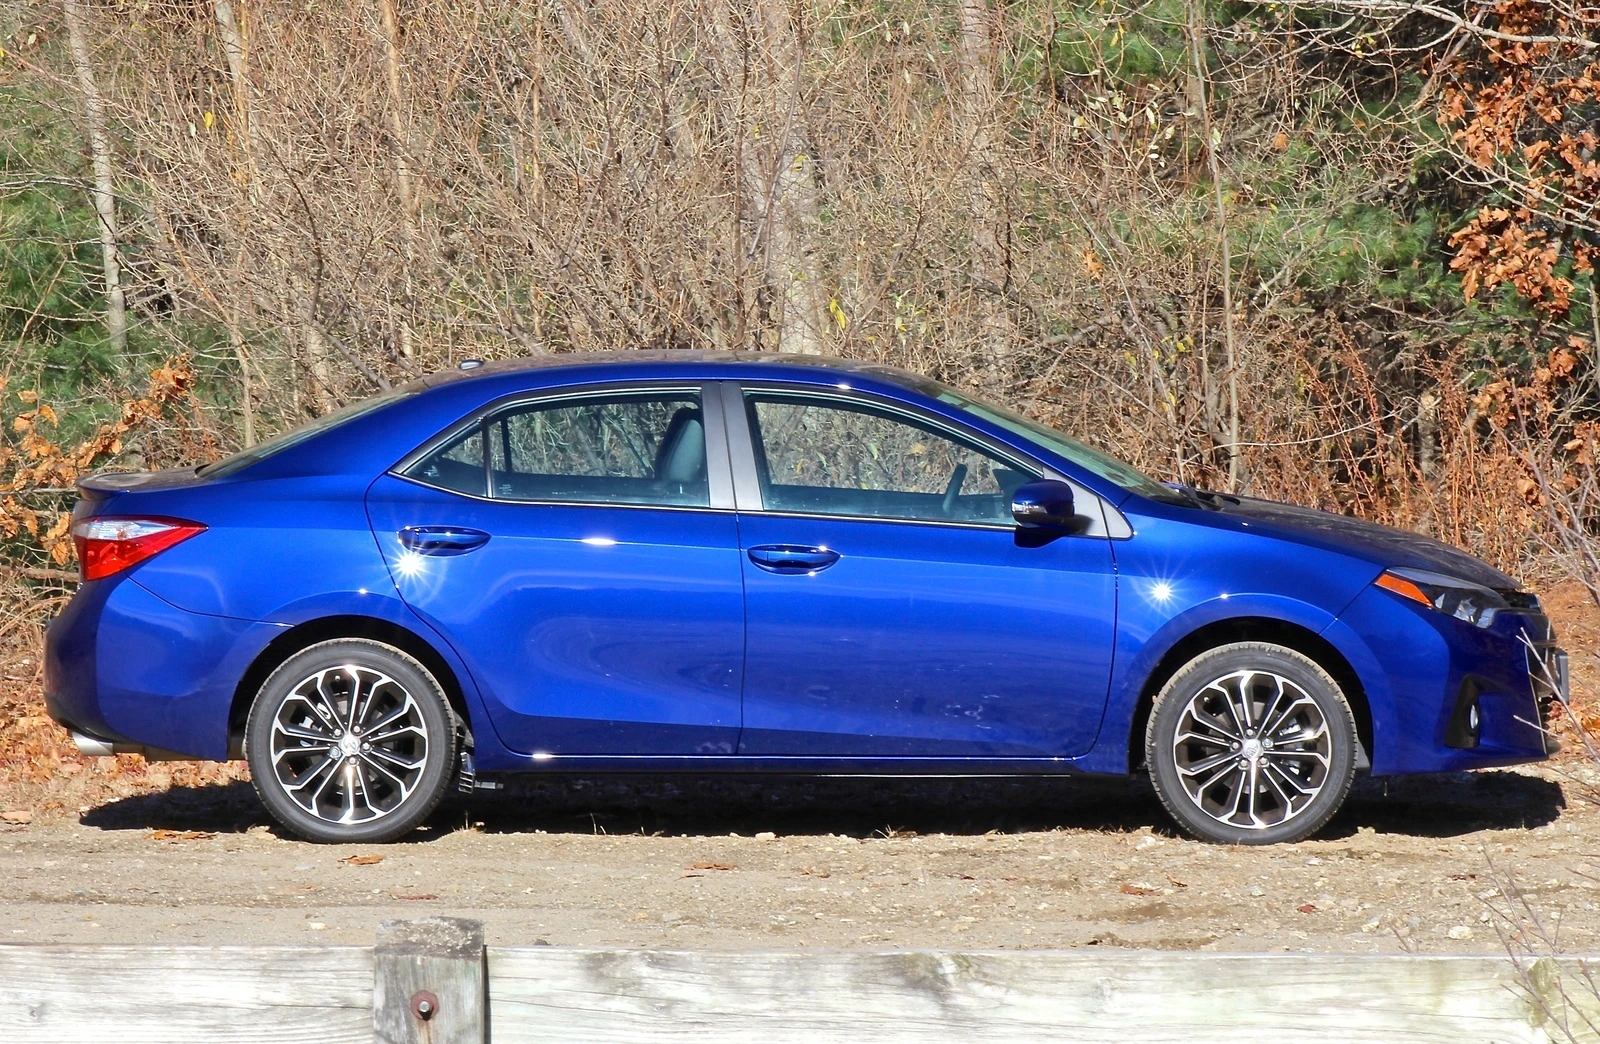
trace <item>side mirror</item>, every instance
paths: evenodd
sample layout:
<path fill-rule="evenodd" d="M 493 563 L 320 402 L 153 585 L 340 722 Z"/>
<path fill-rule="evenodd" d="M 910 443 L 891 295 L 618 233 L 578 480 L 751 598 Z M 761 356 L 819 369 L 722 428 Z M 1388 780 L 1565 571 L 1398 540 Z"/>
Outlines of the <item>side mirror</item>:
<path fill-rule="evenodd" d="M 1071 529 L 1075 524 L 1074 497 L 1071 485 L 1057 480 L 1041 480 L 1024 484 L 1015 491 L 1012 498 L 1012 514 L 1019 527 L 1032 529 Z"/>

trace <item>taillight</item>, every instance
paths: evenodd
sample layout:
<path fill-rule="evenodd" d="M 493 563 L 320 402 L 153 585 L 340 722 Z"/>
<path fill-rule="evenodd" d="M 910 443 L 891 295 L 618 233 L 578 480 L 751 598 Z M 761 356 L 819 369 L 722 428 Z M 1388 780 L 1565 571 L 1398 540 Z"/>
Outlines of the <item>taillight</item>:
<path fill-rule="evenodd" d="M 81 578 L 86 581 L 107 577 L 133 566 L 176 544 L 206 530 L 203 524 L 177 519 L 152 517 L 138 518 L 101 517 L 82 520 L 73 525 L 71 529 L 79 558 Z"/>

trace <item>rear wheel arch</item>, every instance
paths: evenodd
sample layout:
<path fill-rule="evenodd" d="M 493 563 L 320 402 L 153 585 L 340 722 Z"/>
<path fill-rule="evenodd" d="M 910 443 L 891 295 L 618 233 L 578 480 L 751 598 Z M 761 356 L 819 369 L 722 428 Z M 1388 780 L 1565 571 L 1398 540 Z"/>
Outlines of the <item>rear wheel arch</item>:
<path fill-rule="evenodd" d="M 1238 642 L 1264 642 L 1283 646 L 1309 657 L 1335 680 L 1354 714 L 1361 751 L 1369 764 L 1373 753 L 1373 723 L 1370 705 L 1358 674 L 1336 647 L 1314 632 L 1298 625 L 1267 617 L 1241 617 L 1211 623 L 1195 630 L 1172 645 L 1150 673 L 1141 689 L 1128 736 L 1128 769 L 1131 774 L 1144 766 L 1145 734 L 1155 697 L 1165 685 L 1185 664 L 1211 649 Z"/>
<path fill-rule="evenodd" d="M 392 646 L 419 661 L 438 681 L 458 719 L 471 737 L 473 721 L 457 674 L 434 646 L 411 630 L 382 619 L 355 615 L 343 615 L 320 618 L 296 625 L 274 639 L 256 657 L 240 679 L 232 699 L 229 716 L 229 757 L 239 758 L 247 719 L 256 695 L 273 671 L 302 650 L 326 641 L 348 638 L 366 639 Z"/>

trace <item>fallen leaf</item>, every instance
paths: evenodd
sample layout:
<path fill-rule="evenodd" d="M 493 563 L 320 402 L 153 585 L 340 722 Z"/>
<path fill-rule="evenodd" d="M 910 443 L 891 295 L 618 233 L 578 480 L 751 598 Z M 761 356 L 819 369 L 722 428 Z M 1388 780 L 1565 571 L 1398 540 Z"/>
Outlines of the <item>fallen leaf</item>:
<path fill-rule="evenodd" d="M 965 880 L 977 880 L 973 875 L 962 873 L 958 873 L 955 875 L 958 879 Z"/>
<path fill-rule="evenodd" d="M 31 810 L 17 809 L 0 812 L 0 821 L 15 824 L 26 824 L 31 823 L 33 815 Z"/>
<path fill-rule="evenodd" d="M 1186 888 L 1188 887 L 1187 883 L 1171 875 L 1167 875 L 1167 879 L 1175 888 Z"/>
<path fill-rule="evenodd" d="M 816 876 L 820 878 L 827 878 L 831 876 L 830 872 L 826 869 L 819 869 L 812 867 L 803 867 L 799 869 L 799 874 L 810 876 Z"/>
<path fill-rule="evenodd" d="M 180 831 L 162 828 L 154 830 L 147 836 L 149 840 L 172 842 L 209 839 L 215 836 L 213 832 L 197 831 Z"/>
<path fill-rule="evenodd" d="M 1127 883 L 1122 883 L 1119 889 L 1123 894 L 1137 896 L 1150 896 L 1159 894 L 1157 889 L 1139 886 Z"/>
<path fill-rule="evenodd" d="M 1311 903 L 1307 903 L 1296 907 L 1297 911 L 1304 914 L 1310 914 L 1316 912 L 1317 909 L 1315 905 Z"/>
<path fill-rule="evenodd" d="M 1450 880 L 1460 881 L 1475 880 L 1478 875 L 1474 873 L 1458 873 L 1448 875 Z"/>
<path fill-rule="evenodd" d="M 685 869 L 696 870 L 706 870 L 729 871 L 736 869 L 735 865 L 722 863 L 705 861 L 701 861 L 688 865 Z"/>
<path fill-rule="evenodd" d="M 372 854 L 374 855 L 351 855 L 338 861 L 351 866 L 373 865 L 381 862 L 385 858 L 381 855 Z"/>
<path fill-rule="evenodd" d="M 394 898 L 398 900 L 417 901 L 421 901 L 434 900 L 438 899 L 438 895 L 434 893 L 423 893 L 419 894 L 395 894 Z"/>

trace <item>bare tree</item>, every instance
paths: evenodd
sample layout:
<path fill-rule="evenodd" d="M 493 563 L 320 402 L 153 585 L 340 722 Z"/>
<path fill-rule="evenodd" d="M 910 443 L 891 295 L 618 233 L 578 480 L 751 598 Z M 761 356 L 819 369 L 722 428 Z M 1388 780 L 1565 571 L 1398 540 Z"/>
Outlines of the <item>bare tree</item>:
<path fill-rule="evenodd" d="M 91 153 L 93 184 L 90 194 L 96 211 L 104 274 L 109 344 L 119 365 L 126 366 L 128 325 L 125 295 L 122 283 L 112 150 L 104 103 L 96 80 L 94 67 L 85 31 L 84 16 L 76 0 L 61 0 L 72 62 L 83 100 L 86 135 Z"/>
<path fill-rule="evenodd" d="M 1238 384 L 1239 355 L 1237 349 L 1233 295 L 1233 261 L 1228 208 L 1225 200 L 1222 168 L 1218 158 L 1220 135 L 1213 123 L 1210 86 L 1206 55 L 1207 44 L 1205 18 L 1202 4 L 1196 0 L 1188 0 L 1188 31 L 1192 65 L 1190 97 L 1200 119 L 1217 220 L 1223 331 L 1226 396 L 1225 457 L 1227 461 L 1227 487 L 1237 491 L 1241 481 L 1240 426 Z"/>
<path fill-rule="evenodd" d="M 1003 386 L 1011 379 L 1014 331 L 1004 297 L 1009 288 L 1008 230 L 1003 189 L 999 184 L 999 159 L 995 141 L 997 123 L 994 44 L 997 33 L 996 14 L 988 0 L 960 0 L 960 66 L 958 126 L 969 217 L 972 224 L 970 273 L 977 296 L 978 323 L 988 357 L 989 376 L 996 385 Z"/>

